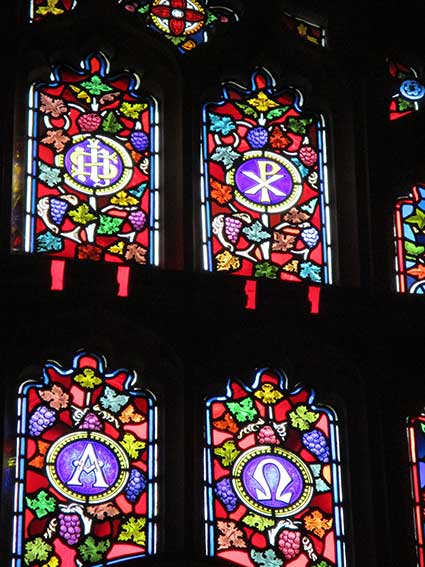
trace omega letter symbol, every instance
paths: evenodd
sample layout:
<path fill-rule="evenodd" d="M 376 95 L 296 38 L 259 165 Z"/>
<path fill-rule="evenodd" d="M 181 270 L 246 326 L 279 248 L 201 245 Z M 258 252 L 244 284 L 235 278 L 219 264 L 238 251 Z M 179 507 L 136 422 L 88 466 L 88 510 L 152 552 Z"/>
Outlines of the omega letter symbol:
<path fill-rule="evenodd" d="M 263 460 L 256 467 L 253 477 L 260 485 L 261 489 L 256 488 L 256 492 L 258 500 L 268 500 L 272 498 L 271 488 L 274 488 L 276 500 L 286 503 L 290 502 L 293 493 L 289 491 L 285 492 L 285 490 L 291 482 L 292 480 L 290 476 L 282 464 L 276 458 L 271 457 Z M 277 487 L 273 474 L 269 471 L 267 472 L 264 470 L 267 465 L 271 465 L 277 469 L 278 477 Z"/>

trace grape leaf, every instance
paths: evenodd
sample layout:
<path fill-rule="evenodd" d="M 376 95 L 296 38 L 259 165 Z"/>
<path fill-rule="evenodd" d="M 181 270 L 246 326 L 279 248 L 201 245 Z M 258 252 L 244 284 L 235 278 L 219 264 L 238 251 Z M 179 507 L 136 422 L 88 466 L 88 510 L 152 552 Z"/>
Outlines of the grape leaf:
<path fill-rule="evenodd" d="M 33 540 L 26 543 L 25 548 L 26 552 L 24 558 L 25 562 L 28 564 L 38 560 L 41 561 L 46 561 L 52 551 L 52 546 L 45 541 L 40 537 L 38 537 Z"/>
<path fill-rule="evenodd" d="M 88 536 L 84 543 L 79 546 L 78 547 L 79 552 L 84 561 L 88 561 L 93 562 L 101 561 L 106 553 L 110 546 L 110 542 L 108 539 L 102 540 L 95 540 L 92 536 Z"/>
<path fill-rule="evenodd" d="M 293 427 L 300 429 L 301 431 L 305 431 L 310 429 L 310 425 L 315 422 L 319 418 L 319 414 L 308 410 L 307 406 L 303 405 L 299 405 L 296 409 L 291 411 L 289 414 L 290 419 Z"/>
<path fill-rule="evenodd" d="M 146 519 L 144 518 L 138 518 L 130 517 L 128 521 L 122 525 L 122 530 L 118 537 L 118 541 L 131 541 L 136 544 L 141 546 L 145 545 L 146 537 L 145 533 L 142 529 L 145 527 Z"/>

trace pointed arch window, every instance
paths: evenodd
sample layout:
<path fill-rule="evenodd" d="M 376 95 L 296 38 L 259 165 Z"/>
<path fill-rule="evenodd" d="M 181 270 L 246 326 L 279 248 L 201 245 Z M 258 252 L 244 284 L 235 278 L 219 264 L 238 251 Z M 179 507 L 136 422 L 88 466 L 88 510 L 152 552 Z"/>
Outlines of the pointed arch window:
<path fill-rule="evenodd" d="M 216 26 L 238 21 L 237 12 L 229 7 L 223 6 L 209 6 L 208 0 L 118 0 L 118 4 L 131 13 L 137 14 L 142 17 L 144 22 L 147 27 L 162 35 L 176 47 L 180 53 L 186 53 L 207 42 L 210 34 L 214 33 Z"/>
<path fill-rule="evenodd" d="M 415 185 L 408 196 L 399 198 L 396 203 L 394 225 L 395 247 L 395 261 L 397 290 L 403 293 L 424 294 L 425 288 L 425 186 Z"/>
<path fill-rule="evenodd" d="M 12 565 L 19 567 L 25 565 L 105 565 L 156 553 L 157 535 L 157 406 L 153 393 L 135 388 L 135 372 L 122 369 L 109 372 L 103 357 L 82 351 L 75 355 L 71 368 L 64 368 L 54 362 L 47 362 L 40 381 L 26 381 L 19 390 L 17 445 L 17 475 L 14 504 L 13 555 Z"/>
<path fill-rule="evenodd" d="M 229 381 L 225 396 L 209 398 L 206 402 L 205 445 L 205 520 L 206 554 L 249 567 L 265 564 L 303 566 L 307 564 L 346 566 L 345 554 L 342 487 L 338 424 L 336 413 L 332 408 L 315 403 L 315 393 L 301 386 L 289 392 L 283 374 L 276 369 L 265 368 L 258 371 L 250 388 L 237 380 Z"/>
<path fill-rule="evenodd" d="M 30 0 L 30 21 L 34 22 L 47 18 L 45 17 L 58 16 L 64 14 L 73 10 L 77 5 L 77 0 Z"/>
<path fill-rule="evenodd" d="M 54 68 L 51 83 L 33 83 L 29 97 L 26 186 L 23 194 L 18 183 L 14 190 L 12 221 L 12 250 L 47 255 L 59 259 L 85 259 L 123 264 L 142 264 L 159 265 L 159 233 L 158 106 L 156 100 L 148 94 L 138 92 L 139 79 L 137 75 L 126 72 L 112 76 L 109 72 L 109 61 L 103 53 L 90 55 L 81 62 L 81 70 L 64 66 Z"/>
<path fill-rule="evenodd" d="M 221 100 L 206 103 L 203 108 L 202 167 L 201 202 L 203 269 L 213 272 L 219 271 L 247 277 L 309 282 L 317 284 L 332 282 L 325 122 L 323 116 L 303 109 L 303 98 L 300 90 L 290 87 L 278 91 L 274 79 L 266 69 L 260 68 L 253 73 L 249 89 L 234 83 L 225 83 Z"/>

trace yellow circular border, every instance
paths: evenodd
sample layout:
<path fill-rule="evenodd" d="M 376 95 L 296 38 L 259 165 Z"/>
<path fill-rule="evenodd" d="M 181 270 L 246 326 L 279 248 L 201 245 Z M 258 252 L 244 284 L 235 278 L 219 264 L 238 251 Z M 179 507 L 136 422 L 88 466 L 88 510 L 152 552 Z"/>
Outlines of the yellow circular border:
<path fill-rule="evenodd" d="M 233 465 L 232 474 L 232 480 L 233 486 L 237 494 L 246 506 L 260 514 L 267 516 L 284 517 L 291 516 L 303 509 L 309 504 L 314 492 L 313 477 L 308 467 L 304 461 L 294 453 L 279 447 L 266 445 L 259 447 L 257 446 L 247 450 L 238 457 Z M 241 479 L 243 469 L 250 460 L 261 455 L 277 455 L 282 457 L 291 462 L 299 471 L 304 482 L 304 488 L 299 498 L 294 504 L 280 508 L 274 508 L 261 505 L 247 493 Z"/>
<path fill-rule="evenodd" d="M 269 206 L 257 204 L 245 197 L 238 189 L 235 182 L 235 175 L 237 168 L 242 164 L 239 162 L 237 167 L 232 168 L 226 175 L 226 182 L 234 188 L 234 193 L 235 199 L 248 208 L 254 210 L 271 214 L 287 210 L 294 206 L 299 199 L 302 193 L 302 177 L 297 167 L 289 160 L 283 156 L 268 151 L 254 150 L 245 153 L 242 158 L 242 163 L 254 158 L 266 158 L 277 162 L 285 167 L 291 176 L 293 183 L 292 191 L 288 197 L 281 203 Z"/>
<path fill-rule="evenodd" d="M 127 482 L 129 477 L 129 461 L 127 455 L 122 447 L 108 436 L 94 431 L 82 431 L 68 434 L 58 439 L 50 448 L 46 457 L 46 472 L 49 480 L 55 489 L 64 496 L 76 502 L 82 502 L 90 504 L 98 504 L 110 500 L 120 493 Z M 107 490 L 97 495 L 82 495 L 66 487 L 59 478 L 55 467 L 55 463 L 60 451 L 73 442 L 81 440 L 91 440 L 96 441 L 104 445 L 112 451 L 117 458 L 120 469 L 120 472 L 114 485 Z"/>
<path fill-rule="evenodd" d="M 99 139 L 106 145 L 114 149 L 119 155 L 123 162 L 123 171 L 120 179 L 113 184 L 107 187 L 99 188 L 95 187 L 91 188 L 78 182 L 67 172 L 64 173 L 64 180 L 70 187 L 77 191 L 88 195 L 99 196 L 112 194 L 117 192 L 125 187 L 131 179 L 134 165 L 130 155 L 123 146 L 116 141 L 108 137 L 100 135 L 82 134 L 72 137 L 72 144 L 75 145 L 89 138 Z M 70 147 L 67 152 L 71 149 Z"/>

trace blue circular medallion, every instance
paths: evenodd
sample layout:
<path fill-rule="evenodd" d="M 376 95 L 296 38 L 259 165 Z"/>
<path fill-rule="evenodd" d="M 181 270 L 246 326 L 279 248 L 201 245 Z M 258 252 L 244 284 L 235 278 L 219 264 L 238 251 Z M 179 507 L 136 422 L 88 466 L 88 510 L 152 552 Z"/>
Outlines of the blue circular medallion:
<path fill-rule="evenodd" d="M 418 100 L 424 97 L 425 93 L 425 87 L 421 83 L 416 80 L 411 79 L 407 79 L 402 82 L 400 86 L 400 93 L 406 98 L 412 100 Z"/>

